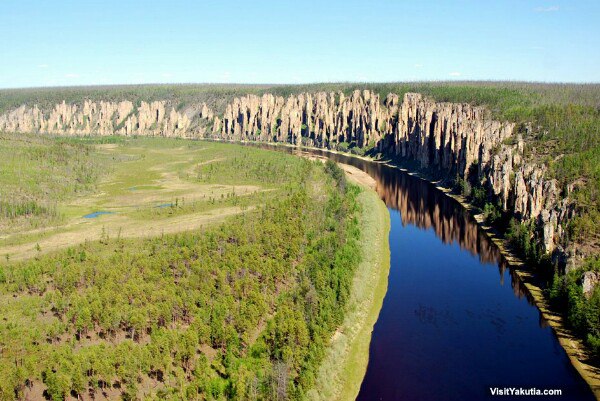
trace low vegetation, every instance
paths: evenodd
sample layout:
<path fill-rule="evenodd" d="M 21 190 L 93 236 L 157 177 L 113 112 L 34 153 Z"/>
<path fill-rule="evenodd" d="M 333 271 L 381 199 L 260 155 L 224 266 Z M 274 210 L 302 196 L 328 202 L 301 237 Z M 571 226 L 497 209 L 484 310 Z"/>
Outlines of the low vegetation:
<path fill-rule="evenodd" d="M 102 171 L 106 171 L 102 160 L 91 148 L 82 144 L 47 138 L 41 136 L 0 133 L 0 157 L 2 164 L 0 171 L 0 230 L 6 232 L 11 229 L 35 228 L 59 219 L 58 203 L 72 197 L 89 193 L 94 190 Z"/>

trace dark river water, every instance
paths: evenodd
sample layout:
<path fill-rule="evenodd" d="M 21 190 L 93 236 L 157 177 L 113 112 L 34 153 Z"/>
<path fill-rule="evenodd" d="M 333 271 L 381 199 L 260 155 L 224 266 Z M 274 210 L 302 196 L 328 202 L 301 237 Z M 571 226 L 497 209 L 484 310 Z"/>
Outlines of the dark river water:
<path fill-rule="evenodd" d="M 370 174 L 377 182 L 377 192 L 387 205 L 391 220 L 389 240 L 391 259 L 388 288 L 371 340 L 367 371 L 357 400 L 459 400 L 514 399 L 595 400 L 591 390 L 573 367 L 550 327 L 546 323 L 518 278 L 513 274 L 499 251 L 458 203 L 428 183 L 386 166 L 349 157 L 322 152 L 315 152 L 338 161 L 355 166 Z M 544 397 L 491 397 L 491 387 L 517 387 L 562 390 L 562 396 Z"/>

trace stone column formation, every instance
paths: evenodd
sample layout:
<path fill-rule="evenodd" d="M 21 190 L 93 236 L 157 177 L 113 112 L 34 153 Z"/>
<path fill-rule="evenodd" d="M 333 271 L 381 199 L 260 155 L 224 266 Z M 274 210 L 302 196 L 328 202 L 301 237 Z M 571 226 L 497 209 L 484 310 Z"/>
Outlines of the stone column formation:
<path fill-rule="evenodd" d="M 420 167 L 439 170 L 451 178 L 457 175 L 464 178 L 474 164 L 480 177 L 485 180 L 490 191 L 499 198 L 503 208 L 523 220 L 536 219 L 539 226 L 540 242 L 546 252 L 553 252 L 564 232 L 565 223 L 574 215 L 567 199 L 560 199 L 555 180 L 545 178 L 545 167 L 522 160 L 523 141 L 519 138 L 506 145 L 505 140 L 513 135 L 514 124 L 493 120 L 485 108 L 459 103 L 436 102 L 416 93 L 406 93 L 401 100 L 397 94 L 388 94 L 383 101 L 371 90 L 356 91 L 347 96 L 340 92 L 300 93 L 284 97 L 267 94 L 260 96 L 251 94 L 233 99 L 219 116 L 205 103 L 191 105 L 184 109 L 178 109 L 166 101 L 141 102 L 138 107 L 130 101 L 112 102 L 86 100 L 81 104 L 58 103 L 50 112 L 44 112 L 36 105 L 29 107 L 24 105 L 0 116 L 0 131 L 69 135 L 137 135 L 292 143 L 332 149 L 341 143 L 362 148 L 370 147 L 417 162 Z"/>

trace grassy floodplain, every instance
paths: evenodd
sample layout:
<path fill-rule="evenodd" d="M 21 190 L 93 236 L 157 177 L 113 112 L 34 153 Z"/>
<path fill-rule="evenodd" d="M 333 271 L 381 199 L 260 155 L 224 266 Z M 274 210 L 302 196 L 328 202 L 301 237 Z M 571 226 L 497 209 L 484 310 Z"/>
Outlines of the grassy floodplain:
<path fill-rule="evenodd" d="M 198 228 L 231 215 L 241 213 L 278 196 L 284 185 L 295 180 L 287 173 L 293 171 L 295 162 L 271 153 L 262 154 L 259 150 L 214 143 L 161 139 L 86 138 L 80 139 L 47 138 L 33 135 L 1 134 L 0 145 L 3 159 L 8 161 L 0 174 L 1 202 L 0 226 L 3 233 L 0 237 L 0 254 L 4 260 L 16 260 L 38 255 L 82 242 L 114 237 L 120 238 L 153 236 Z M 94 218 L 83 218 L 93 212 L 109 212 Z"/>

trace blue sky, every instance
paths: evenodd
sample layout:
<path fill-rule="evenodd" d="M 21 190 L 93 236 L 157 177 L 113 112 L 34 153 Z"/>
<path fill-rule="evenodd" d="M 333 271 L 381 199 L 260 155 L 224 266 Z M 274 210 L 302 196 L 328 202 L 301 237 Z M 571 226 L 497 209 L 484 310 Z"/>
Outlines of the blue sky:
<path fill-rule="evenodd" d="M 477 0 L 469 1 L 299 1 L 123 1 L 93 1 L 1 0 L 0 8 L 0 87 L 186 82 L 293 83 L 338 81 L 479 80 L 522 80 L 576 82 L 600 82 L 600 1 Z"/>

